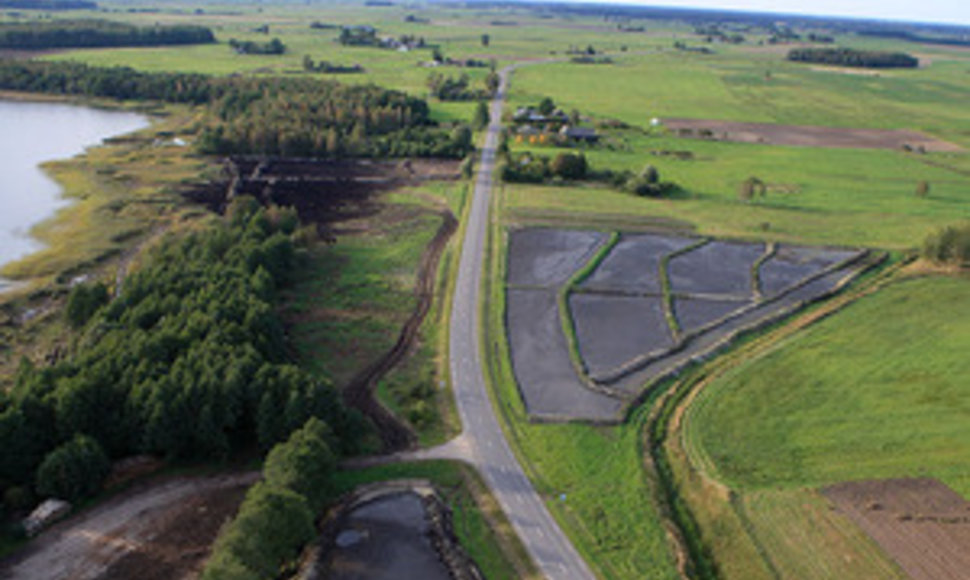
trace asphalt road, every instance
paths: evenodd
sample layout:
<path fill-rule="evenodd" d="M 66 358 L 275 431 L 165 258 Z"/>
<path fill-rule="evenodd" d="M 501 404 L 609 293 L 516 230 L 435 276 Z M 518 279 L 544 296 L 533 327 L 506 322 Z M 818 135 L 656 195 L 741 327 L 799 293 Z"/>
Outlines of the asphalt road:
<path fill-rule="evenodd" d="M 481 360 L 480 330 L 481 326 L 480 296 L 482 283 L 484 250 L 489 218 L 489 200 L 504 98 L 509 74 L 514 66 L 501 71 L 501 86 L 490 107 L 491 120 L 480 162 L 463 246 L 452 311 L 450 330 L 450 368 L 453 388 L 464 430 L 461 437 L 464 456 L 478 468 L 539 569 L 548 579 L 594 579 L 594 575 L 552 517 L 509 447 L 487 394 Z"/>

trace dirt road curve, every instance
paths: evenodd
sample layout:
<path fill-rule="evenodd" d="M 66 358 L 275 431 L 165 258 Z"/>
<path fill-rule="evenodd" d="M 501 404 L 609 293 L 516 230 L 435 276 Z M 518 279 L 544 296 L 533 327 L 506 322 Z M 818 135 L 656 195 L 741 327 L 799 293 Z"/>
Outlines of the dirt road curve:
<path fill-rule="evenodd" d="M 481 316 L 479 307 L 485 239 L 489 222 L 489 197 L 499 131 L 501 127 L 501 110 L 512 66 L 501 71 L 501 88 L 491 104 L 491 121 L 482 155 L 460 262 L 450 325 L 450 367 L 454 391 L 463 426 L 461 451 L 479 470 L 541 572 L 549 579 L 591 579 L 595 577 L 548 511 L 542 499 L 533 487 L 508 445 L 487 394 L 480 357 L 480 340 Z"/>
<path fill-rule="evenodd" d="M 108 500 L 82 515 L 70 519 L 46 532 L 11 559 L 0 564 L 0 578 L 12 580 L 61 579 L 80 580 L 117 580 L 137 578 L 141 580 L 175 580 L 197 574 L 223 522 L 234 515 L 246 490 L 259 477 L 257 472 L 207 477 L 177 477 L 161 482 L 157 480 L 136 486 Z"/>

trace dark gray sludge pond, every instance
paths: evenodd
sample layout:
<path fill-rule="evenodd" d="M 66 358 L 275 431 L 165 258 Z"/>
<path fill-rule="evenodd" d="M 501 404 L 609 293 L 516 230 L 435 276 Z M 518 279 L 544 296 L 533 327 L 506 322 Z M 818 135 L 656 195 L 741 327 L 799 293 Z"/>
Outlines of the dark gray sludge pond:
<path fill-rule="evenodd" d="M 861 250 L 780 245 L 771 254 L 766 244 L 703 239 L 661 234 L 624 234 L 595 270 L 569 293 L 566 313 L 574 326 L 583 375 L 577 375 L 556 296 L 575 273 L 594 257 L 609 237 L 599 232 L 535 228 L 510 231 L 509 240 L 506 323 L 513 369 L 526 409 L 535 419 L 560 420 L 617 421 L 625 408 L 653 379 L 675 372 L 691 361 L 708 355 L 740 332 L 786 315 L 838 288 L 842 281 L 858 272 L 852 261 L 864 255 Z M 665 312 L 661 264 L 669 256 L 668 275 L 671 292 L 669 310 Z M 675 317 L 679 333 L 668 322 Z"/>
<path fill-rule="evenodd" d="M 402 492 L 377 499 L 354 509 L 348 517 L 336 536 L 336 545 L 332 550 L 324 577 L 334 580 L 450 580 L 449 572 L 441 562 L 428 537 L 429 528 L 421 498 L 414 493 Z"/>

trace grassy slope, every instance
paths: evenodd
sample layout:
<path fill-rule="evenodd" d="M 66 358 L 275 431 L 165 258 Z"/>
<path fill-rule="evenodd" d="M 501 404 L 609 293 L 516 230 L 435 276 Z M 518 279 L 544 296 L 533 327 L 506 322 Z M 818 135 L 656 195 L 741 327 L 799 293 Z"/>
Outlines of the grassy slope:
<path fill-rule="evenodd" d="M 687 427 L 694 452 L 706 456 L 720 478 L 741 490 L 817 486 L 853 479 L 917 476 L 935 476 L 966 497 L 970 497 L 970 472 L 964 459 L 970 454 L 970 440 L 966 428 L 970 413 L 966 378 L 970 372 L 970 361 L 965 354 L 970 347 L 968 282 L 965 278 L 921 278 L 898 283 L 849 307 L 762 358 L 744 364 L 703 391 L 690 411 Z"/>

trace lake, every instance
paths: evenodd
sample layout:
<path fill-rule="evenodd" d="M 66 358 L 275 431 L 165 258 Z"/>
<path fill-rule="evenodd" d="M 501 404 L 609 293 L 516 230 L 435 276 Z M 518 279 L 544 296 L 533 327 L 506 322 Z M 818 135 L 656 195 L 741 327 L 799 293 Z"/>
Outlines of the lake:
<path fill-rule="evenodd" d="M 86 147 L 100 144 L 103 139 L 140 129 L 148 125 L 148 120 L 142 115 L 126 112 L 102 110 L 61 103 L 38 103 L 0 100 L 0 267 L 36 251 L 43 245 L 29 236 L 31 228 L 50 217 L 60 208 L 70 203 L 61 197 L 61 188 L 38 168 L 40 164 L 47 161 L 69 158 L 83 152 Z M 0 291 L 5 286 L 0 279 Z"/>

